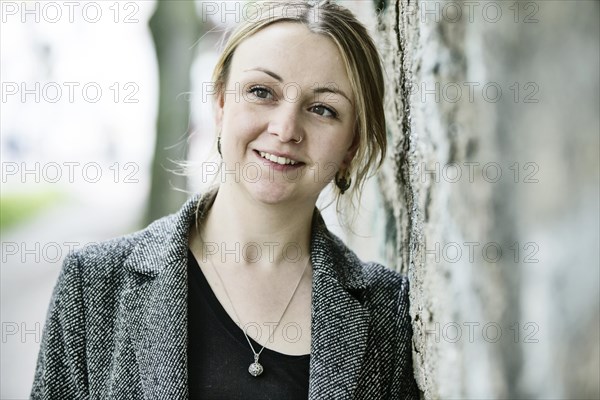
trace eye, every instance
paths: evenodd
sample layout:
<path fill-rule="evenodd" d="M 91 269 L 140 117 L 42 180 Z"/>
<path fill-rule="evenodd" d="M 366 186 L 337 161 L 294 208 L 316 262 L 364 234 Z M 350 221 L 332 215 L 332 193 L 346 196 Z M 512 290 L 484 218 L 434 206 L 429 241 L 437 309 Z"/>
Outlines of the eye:
<path fill-rule="evenodd" d="M 337 118 L 338 114 L 332 109 L 323 105 L 316 105 L 310 108 L 315 113 L 321 116 L 329 118 Z"/>
<path fill-rule="evenodd" d="M 264 87 L 260 86 L 252 86 L 248 91 L 248 93 L 252 94 L 258 98 L 260 99 L 264 99 L 273 98 L 272 94 L 270 90 Z"/>

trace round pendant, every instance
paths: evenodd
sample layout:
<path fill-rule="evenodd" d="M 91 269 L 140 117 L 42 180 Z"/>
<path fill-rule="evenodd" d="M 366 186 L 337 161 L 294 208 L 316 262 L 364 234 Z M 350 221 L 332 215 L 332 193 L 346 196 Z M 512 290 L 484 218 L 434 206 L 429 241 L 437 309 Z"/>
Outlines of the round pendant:
<path fill-rule="evenodd" d="M 263 368 L 261 364 L 257 362 L 255 362 L 249 365 L 248 371 L 252 376 L 256 377 L 262 374 L 263 372 Z"/>

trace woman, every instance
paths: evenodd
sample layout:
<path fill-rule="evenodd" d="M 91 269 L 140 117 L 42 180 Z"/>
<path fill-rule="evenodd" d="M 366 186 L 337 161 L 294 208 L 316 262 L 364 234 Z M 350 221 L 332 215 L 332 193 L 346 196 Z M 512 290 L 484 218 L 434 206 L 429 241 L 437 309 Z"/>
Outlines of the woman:
<path fill-rule="evenodd" d="M 333 182 L 338 198 L 356 196 L 367 174 L 385 155 L 385 125 L 383 113 L 383 77 L 377 52 L 364 27 L 345 9 L 326 1 L 315 4 L 264 3 L 232 34 L 215 69 L 217 142 L 225 173 L 219 187 L 190 199 L 178 213 L 158 220 L 140 232 L 76 252 L 66 259 L 50 306 L 32 392 L 32 398 L 263 399 L 418 399 L 411 361 L 411 323 L 408 311 L 408 280 L 380 265 L 362 263 L 325 225 L 315 205 L 321 192 Z"/>

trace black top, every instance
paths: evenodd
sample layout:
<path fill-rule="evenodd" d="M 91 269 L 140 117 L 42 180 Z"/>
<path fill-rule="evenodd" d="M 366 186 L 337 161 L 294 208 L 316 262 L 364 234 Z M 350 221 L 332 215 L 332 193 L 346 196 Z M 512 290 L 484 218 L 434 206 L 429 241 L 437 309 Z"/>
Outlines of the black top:
<path fill-rule="evenodd" d="M 281 400 L 308 399 L 310 354 L 297 356 L 287 355 L 265 348 L 261 353 L 259 362 L 264 368 L 264 372 L 259 377 L 254 377 L 248 373 L 248 368 L 255 358 L 241 328 L 231 319 L 216 297 L 191 251 L 188 250 L 188 373 L 189 399 L 268 399 Z M 267 337 L 271 332 L 269 326 L 263 326 L 262 331 L 263 337 Z M 250 338 L 257 353 L 263 347 Z M 281 334 L 281 326 L 273 335 Z M 248 331 L 255 328 L 249 327 Z"/>

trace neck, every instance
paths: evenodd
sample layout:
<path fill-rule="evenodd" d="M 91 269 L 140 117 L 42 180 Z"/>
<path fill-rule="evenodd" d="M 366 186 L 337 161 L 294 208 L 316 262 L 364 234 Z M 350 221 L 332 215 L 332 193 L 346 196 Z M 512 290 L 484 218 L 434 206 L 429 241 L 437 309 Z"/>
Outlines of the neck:
<path fill-rule="evenodd" d="M 234 185 L 222 184 L 200 230 L 203 242 L 203 253 L 217 262 L 249 264 L 271 267 L 293 263 L 303 263 L 310 251 L 310 243 L 311 225 L 315 202 L 308 202 L 289 204 L 266 204 L 249 197 L 245 191 L 238 190 Z"/>

